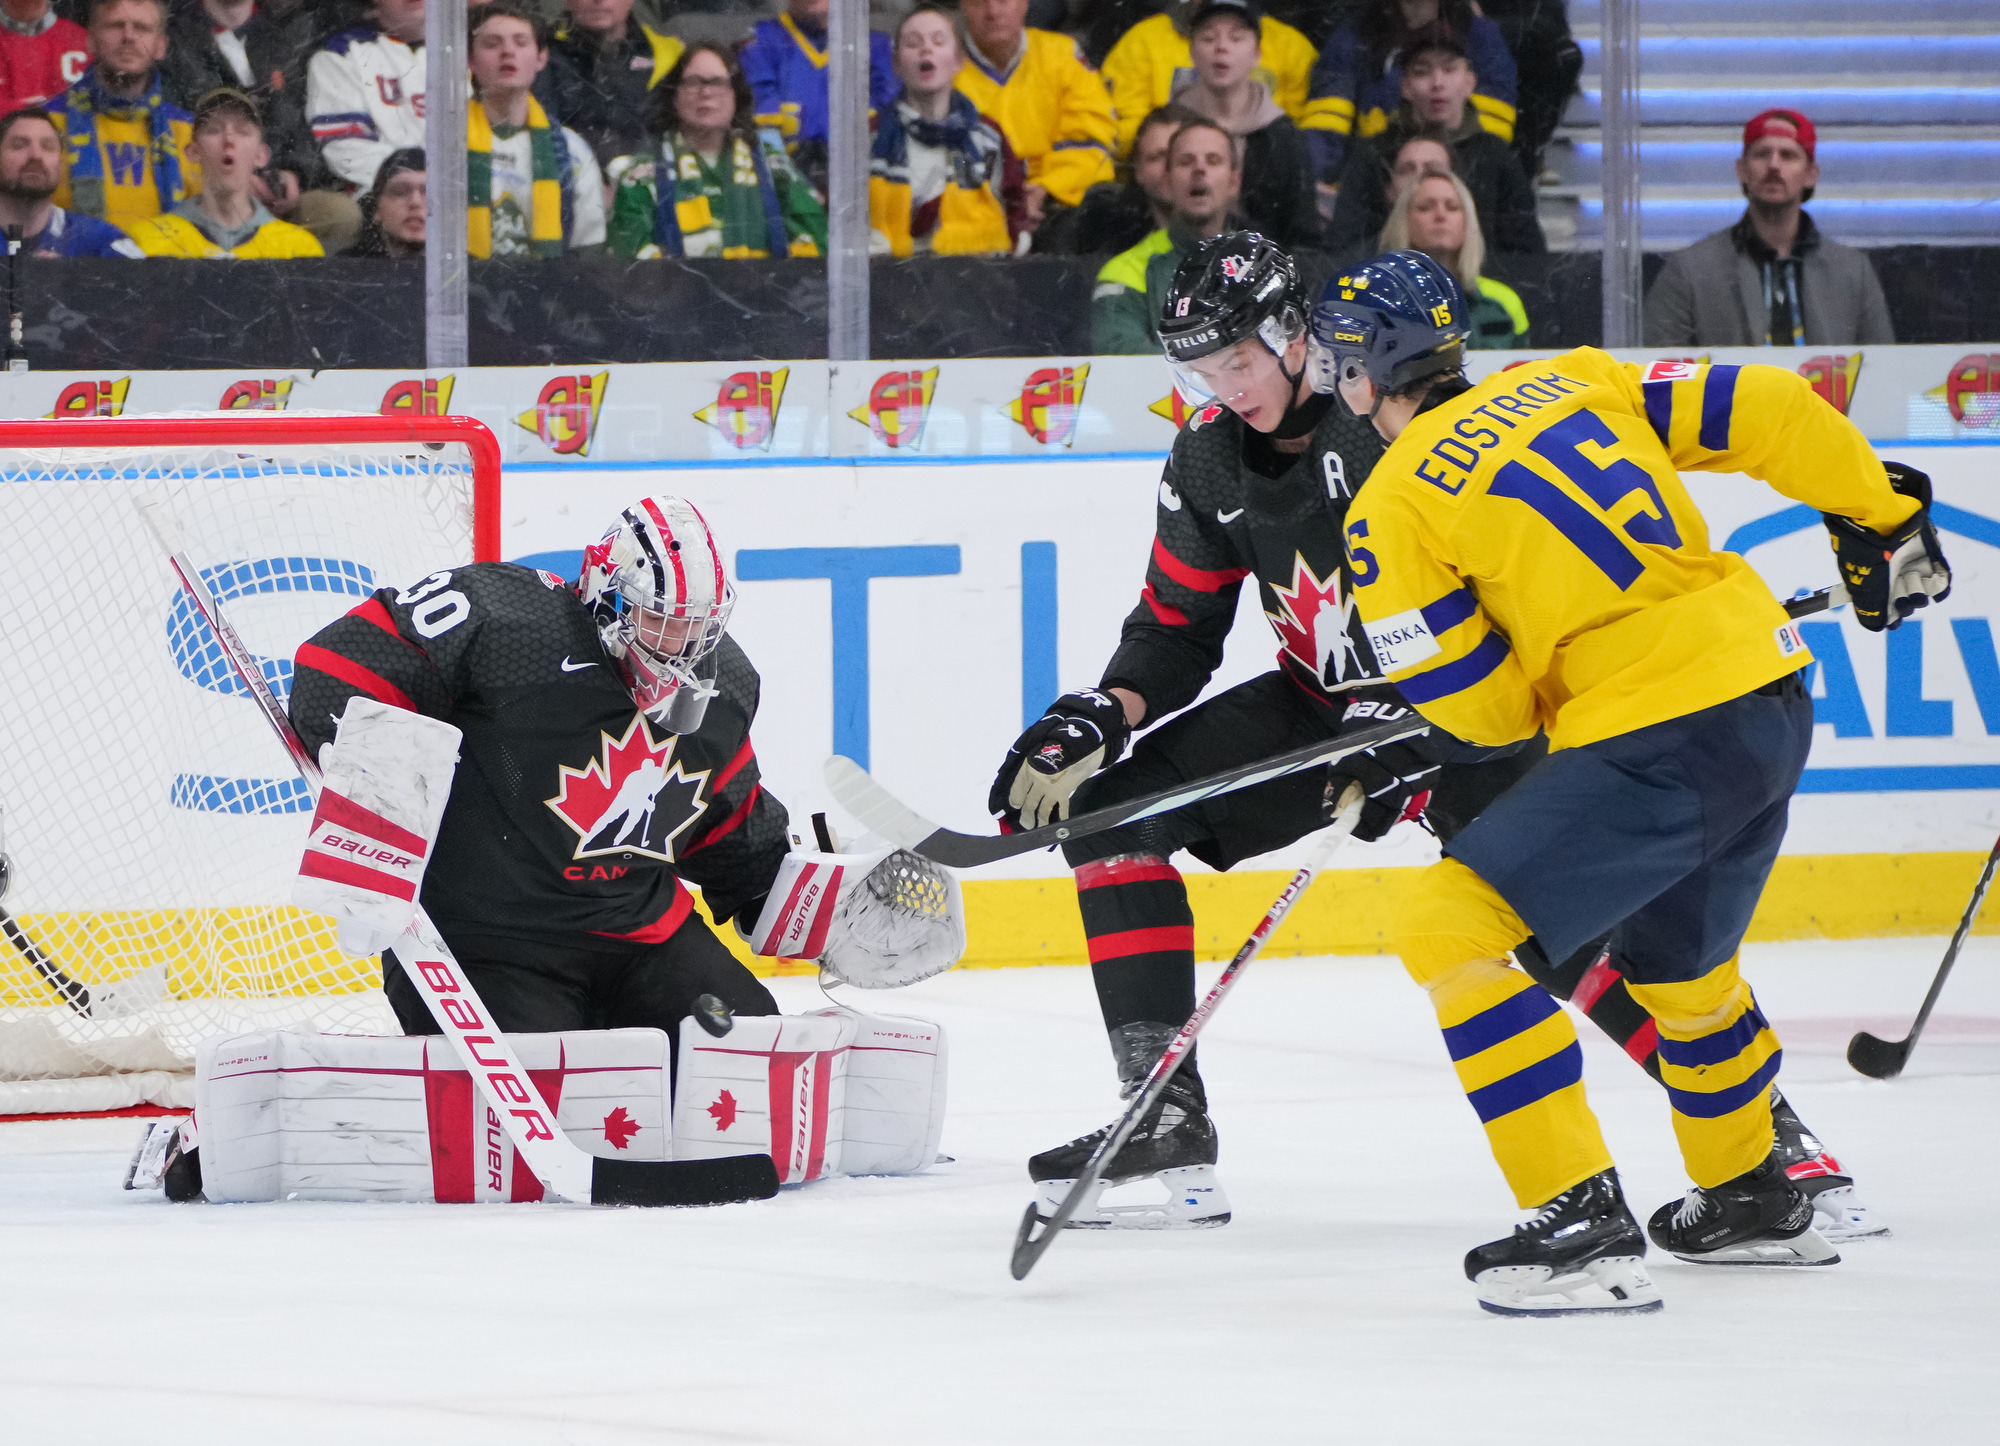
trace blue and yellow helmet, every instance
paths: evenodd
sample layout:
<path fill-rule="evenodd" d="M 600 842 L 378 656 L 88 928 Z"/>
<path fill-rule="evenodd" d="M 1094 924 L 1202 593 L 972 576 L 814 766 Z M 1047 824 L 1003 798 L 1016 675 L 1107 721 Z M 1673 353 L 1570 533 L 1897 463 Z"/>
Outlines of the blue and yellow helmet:
<path fill-rule="evenodd" d="M 1330 280 L 1313 312 L 1308 366 L 1315 391 L 1334 392 L 1342 375 L 1366 375 L 1380 393 L 1395 394 L 1428 377 L 1462 370 L 1464 345 L 1470 333 L 1464 296 L 1449 270 L 1422 252 L 1406 250 L 1382 254 Z"/>

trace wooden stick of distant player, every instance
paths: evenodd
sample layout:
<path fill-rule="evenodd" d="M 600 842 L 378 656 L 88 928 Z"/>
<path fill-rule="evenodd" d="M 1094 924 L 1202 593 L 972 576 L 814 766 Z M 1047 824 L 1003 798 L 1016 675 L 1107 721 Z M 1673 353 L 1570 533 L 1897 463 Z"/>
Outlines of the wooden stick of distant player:
<path fill-rule="evenodd" d="M 491 1115 L 500 1123 L 549 1196 L 576 1202 L 645 1205 L 692 1205 L 772 1197 L 779 1186 L 774 1164 L 768 1153 L 701 1161 L 628 1162 L 593 1157 L 570 1141 L 504 1034 L 488 1022 L 487 1009 L 426 913 L 419 906 L 413 926 L 393 946 L 406 975 L 425 1000 L 438 1027 L 472 1077 Z M 206 582 L 179 545 L 174 528 L 156 503 L 140 502 L 139 507 L 185 591 L 311 789 L 317 794 L 320 770 Z"/>

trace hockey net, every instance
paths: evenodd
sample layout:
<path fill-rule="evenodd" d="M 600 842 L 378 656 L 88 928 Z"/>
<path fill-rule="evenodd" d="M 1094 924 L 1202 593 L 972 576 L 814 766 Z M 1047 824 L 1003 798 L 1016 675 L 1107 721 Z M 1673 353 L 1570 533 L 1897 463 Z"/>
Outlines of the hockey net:
<path fill-rule="evenodd" d="M 176 581 L 138 506 L 156 501 L 284 701 L 298 644 L 381 585 L 404 586 L 437 569 L 495 555 L 499 452 L 490 432 L 472 419 L 229 413 L 0 423 L 0 850 L 8 859 L 0 919 L 0 1115 L 189 1103 L 194 1050 L 209 1035 L 281 1027 L 394 1034 L 377 962 L 341 954 L 330 922 L 287 903 L 313 805 L 304 783 Z"/>

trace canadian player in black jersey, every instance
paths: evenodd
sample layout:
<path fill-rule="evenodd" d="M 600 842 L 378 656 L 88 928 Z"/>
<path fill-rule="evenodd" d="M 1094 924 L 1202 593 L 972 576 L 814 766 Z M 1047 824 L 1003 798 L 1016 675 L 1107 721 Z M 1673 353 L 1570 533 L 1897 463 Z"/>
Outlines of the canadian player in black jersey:
<path fill-rule="evenodd" d="M 1337 735 L 1342 730 L 1403 716 L 1408 707 L 1381 674 L 1355 607 L 1343 532 L 1348 506 L 1384 449 L 1376 429 L 1307 381 L 1306 304 L 1292 258 L 1256 233 L 1236 232 L 1204 243 L 1178 267 L 1159 323 L 1163 348 L 1184 393 L 1209 398 L 1177 436 L 1159 487 L 1155 537 L 1143 591 L 1097 688 L 1064 695 L 1014 743 L 995 780 L 988 806 L 1008 824 L 1030 827 Z M 1511 750 L 1482 750 L 1435 734 L 1340 760 L 1325 774 L 1293 774 L 1066 845 L 1114 1064 L 1127 1093 L 1139 1085 L 1195 1006 L 1193 920 L 1184 881 L 1170 859 L 1181 848 L 1216 869 L 1286 845 L 1325 826 L 1345 785 L 1358 780 L 1368 797 L 1354 837 L 1374 841 L 1404 818 L 1418 818 L 1446 841 L 1546 754 L 1545 738 Z M 1219 1147 L 1193 1054 L 1106 1172 L 1110 1184 L 1157 1176 L 1167 1188 L 1165 1203 L 1082 1209 L 1072 1226 L 1222 1225 L 1230 1211 L 1214 1171 Z M 1561 963 L 1544 958 L 1531 938 L 1520 951 L 1521 966 L 1559 998 L 1572 999 L 1658 1078 L 1652 1022 L 1595 942 Z M 1277 668 L 1189 708 L 1220 664 L 1243 581 L 1251 578 L 1280 645 Z M 1853 1216 L 1858 1234 L 1872 1231 L 1845 1178 L 1781 1100 L 1775 1103 L 1803 1185 L 1828 1190 L 1824 1211 Z M 1030 1159 L 1042 1216 L 1051 1215 L 1100 1137 L 1093 1133 Z M 1121 762 L 1132 731 L 1187 709 L 1146 734 Z"/>
<path fill-rule="evenodd" d="M 786 808 L 763 786 L 749 732 L 759 704 L 759 675 L 726 630 L 734 598 L 712 535 L 692 505 L 670 496 L 636 503 L 586 556 L 577 582 L 518 565 L 488 562 L 439 571 L 401 590 L 384 588 L 300 647 L 289 709 L 294 728 L 315 753 L 335 738 L 338 719 L 357 696 L 442 719 L 461 730 L 460 755 L 419 897 L 502 1029 L 527 1032 L 651 1025 L 673 1034 L 701 995 L 712 994 L 735 1014 L 776 1014 L 771 994 L 694 912 L 688 883 L 696 884 L 715 923 L 756 924 L 789 851 Z M 391 952 L 384 956 L 384 988 L 406 1033 L 436 1033 L 429 1011 Z"/>

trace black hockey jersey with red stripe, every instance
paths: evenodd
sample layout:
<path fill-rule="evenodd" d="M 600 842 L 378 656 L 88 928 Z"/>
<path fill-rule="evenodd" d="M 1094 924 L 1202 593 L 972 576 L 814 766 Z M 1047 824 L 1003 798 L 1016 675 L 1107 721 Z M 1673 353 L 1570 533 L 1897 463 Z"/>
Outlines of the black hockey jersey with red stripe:
<path fill-rule="evenodd" d="M 759 676 L 732 639 L 720 644 L 716 695 L 697 733 L 676 737 L 639 714 L 581 599 L 554 576 L 508 563 L 481 563 L 439 572 L 405 589 L 382 589 L 299 648 L 289 706 L 292 723 L 314 754 L 330 739 L 349 698 L 359 693 L 448 721 L 462 731 L 461 757 L 422 892 L 423 903 L 448 939 L 456 933 L 652 943 L 664 938 L 687 916 L 691 901 L 681 877 L 699 886 L 718 923 L 767 892 L 787 849 L 787 810 L 763 787 L 748 733 L 758 705 Z"/>
<path fill-rule="evenodd" d="M 1194 701 L 1220 664 L 1243 578 L 1255 576 L 1263 611 L 1278 637 L 1280 665 L 1313 696 L 1330 703 L 1360 687 L 1386 688 L 1354 603 L 1343 534 L 1347 506 L 1385 448 L 1371 425 L 1330 396 L 1320 402 L 1326 409 L 1303 452 L 1275 479 L 1261 474 L 1245 460 L 1246 430 L 1240 419 L 1219 404 L 1194 413 L 1176 439 L 1159 488 L 1155 539 L 1140 602 L 1127 619 L 1101 685 L 1129 687 L 1147 700 L 1149 723 Z"/>

